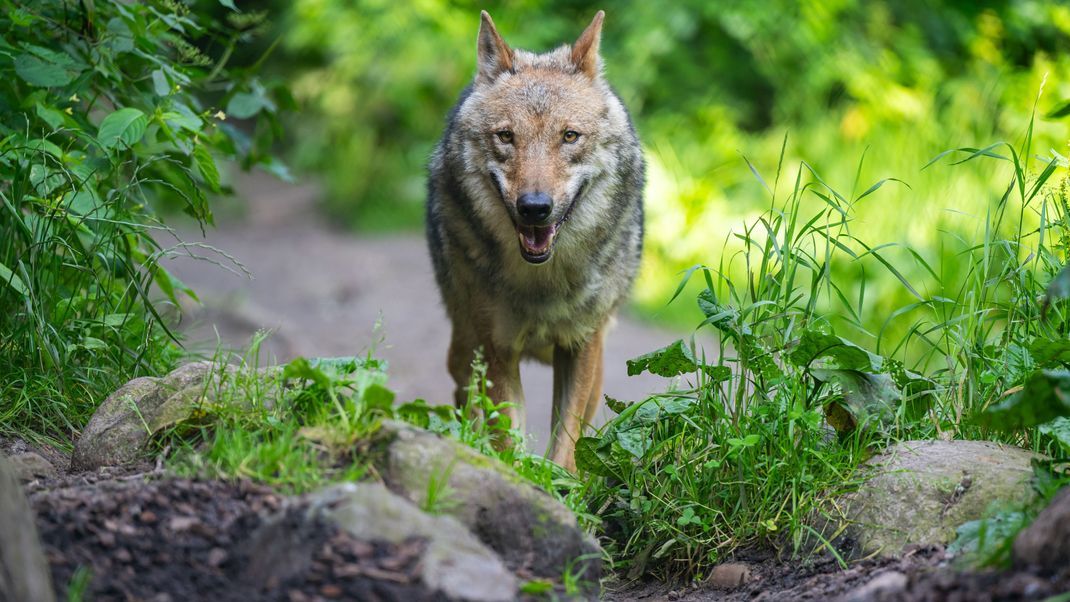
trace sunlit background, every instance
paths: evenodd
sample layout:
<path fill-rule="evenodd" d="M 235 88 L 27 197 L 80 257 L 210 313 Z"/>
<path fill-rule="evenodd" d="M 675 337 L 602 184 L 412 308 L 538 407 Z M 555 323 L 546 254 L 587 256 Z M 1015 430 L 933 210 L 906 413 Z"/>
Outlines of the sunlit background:
<path fill-rule="evenodd" d="M 322 207 L 338 222 L 368 233 L 420 228 L 424 198 L 425 160 L 441 132 L 445 114 L 473 75 L 479 9 L 488 8 L 509 45 L 540 51 L 572 41 L 599 7 L 607 11 L 602 47 L 607 76 L 631 109 L 644 144 L 648 166 L 646 256 L 634 301 L 642 315 L 674 325 L 690 325 L 696 316 L 689 302 L 665 306 L 684 268 L 729 260 L 740 242 L 731 235 L 770 206 L 770 190 L 778 179 L 780 196 L 791 188 L 801 168 L 807 181 L 815 175 L 850 202 L 881 178 L 898 178 L 857 203 L 851 233 L 872 248 L 891 243 L 882 253 L 924 297 L 955 284 L 955 256 L 976 238 L 981 216 L 1005 189 L 1009 170 L 989 162 L 952 166 L 950 159 L 922 168 L 944 149 L 1022 142 L 1035 107 L 1034 156 L 1066 151 L 1066 123 L 1042 118 L 1057 102 L 1070 96 L 1070 6 L 1055 1 L 980 2 L 898 1 L 640 2 L 512 2 L 489 6 L 469 2 L 298 0 L 268 5 L 258 45 L 246 51 L 251 62 L 268 48 L 266 86 L 274 79 L 289 86 L 299 109 L 289 116 L 287 159 L 296 172 L 323 179 Z M 861 261 L 833 269 L 855 270 L 860 280 L 870 279 L 862 326 L 874 333 L 888 314 L 912 300 L 911 295 L 887 270 L 868 270 Z M 818 195 L 810 195 L 815 208 L 824 203 Z"/>

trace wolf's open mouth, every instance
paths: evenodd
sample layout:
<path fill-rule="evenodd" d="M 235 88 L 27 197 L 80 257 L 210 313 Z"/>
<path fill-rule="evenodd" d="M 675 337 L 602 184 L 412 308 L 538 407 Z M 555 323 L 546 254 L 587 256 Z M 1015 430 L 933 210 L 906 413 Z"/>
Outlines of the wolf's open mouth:
<path fill-rule="evenodd" d="M 585 180 L 570 201 L 565 213 L 556 223 L 546 226 L 531 226 L 517 225 L 516 229 L 519 238 L 521 254 L 526 261 L 533 264 L 540 264 L 549 260 L 552 255 L 555 238 L 563 224 L 569 219 L 578 199 L 586 191 L 589 180 Z"/>
<path fill-rule="evenodd" d="M 542 263 L 549 259 L 552 253 L 553 244 L 560 222 L 549 226 L 518 226 L 517 230 L 520 242 L 521 253 L 525 260 L 534 264 Z"/>

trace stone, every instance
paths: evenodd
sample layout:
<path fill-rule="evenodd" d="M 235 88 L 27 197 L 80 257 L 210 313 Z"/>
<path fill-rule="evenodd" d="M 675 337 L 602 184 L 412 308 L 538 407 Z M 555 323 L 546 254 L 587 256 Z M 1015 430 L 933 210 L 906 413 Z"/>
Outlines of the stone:
<path fill-rule="evenodd" d="M 35 516 L 24 495 L 14 466 L 0 455 L 0 600 L 30 600 L 42 602 L 51 602 L 55 600 L 50 571 L 36 530 Z"/>
<path fill-rule="evenodd" d="M 841 602 L 866 602 L 879 599 L 897 599 L 897 595 L 906 589 L 908 582 L 907 574 L 892 570 L 881 573 L 862 585 L 849 592 L 840 598 Z"/>
<path fill-rule="evenodd" d="M 719 589 L 731 589 L 739 587 L 749 582 L 753 577 L 753 573 L 749 564 L 738 562 L 729 562 L 720 564 L 714 567 L 709 576 L 706 583 L 711 587 Z"/>
<path fill-rule="evenodd" d="M 146 444 L 153 435 L 188 418 L 199 405 L 217 402 L 220 390 L 237 385 L 239 371 L 232 366 L 220 366 L 207 361 L 185 364 L 162 378 L 144 377 L 131 380 L 107 398 L 96 411 L 76 442 L 71 460 L 71 469 L 75 471 L 94 470 L 103 466 L 114 466 L 128 464 L 137 460 L 145 450 Z M 266 403 L 273 403 L 273 389 L 266 385 L 257 388 Z M 271 373 L 266 369 L 253 373 L 265 383 L 271 383 Z M 249 400 L 239 399 L 244 404 Z"/>
<path fill-rule="evenodd" d="M 848 522 L 844 537 L 837 540 L 848 556 L 856 558 L 873 554 L 885 557 L 898 555 L 909 545 L 947 544 L 955 539 L 957 527 L 969 521 L 983 518 L 991 508 L 1026 504 L 1036 497 L 1030 483 L 1033 476 L 1031 461 L 1041 456 L 1019 448 L 980 441 L 937 441 L 902 441 L 866 462 L 863 469 L 869 473 L 858 490 L 837 500 L 835 507 L 845 509 L 844 515 Z M 829 525 L 822 525 L 827 535 Z"/>
<path fill-rule="evenodd" d="M 249 582 L 262 583 L 271 578 L 283 580 L 308 568 L 315 550 L 306 543 L 313 540 L 308 535 L 320 523 L 334 524 L 360 541 L 400 544 L 415 539 L 426 540 L 427 546 L 420 561 L 422 584 L 432 593 L 439 593 L 448 599 L 487 602 L 514 600 L 518 595 L 518 582 L 499 557 L 452 517 L 428 515 L 408 501 L 376 483 L 345 483 L 329 487 L 306 497 L 301 514 L 288 511 L 270 520 L 253 534 L 247 547 L 253 553 L 244 578 Z"/>
<path fill-rule="evenodd" d="M 509 467 L 460 443 L 404 423 L 386 420 L 378 434 L 377 450 L 372 458 L 380 475 L 389 488 L 421 506 L 427 506 L 428 491 L 437 491 L 436 511 L 454 517 L 467 527 L 484 543 L 497 552 L 511 569 L 538 577 L 559 578 L 567 571 L 579 577 L 581 582 L 596 587 L 601 574 L 601 551 L 595 540 L 581 529 L 574 514 L 565 506 L 521 477 Z"/>
<path fill-rule="evenodd" d="M 1040 513 L 1032 524 L 1017 535 L 1012 550 L 1013 563 L 1019 567 L 1035 567 L 1046 573 L 1053 573 L 1065 569 L 1070 563 L 1070 485 L 1060 490 L 1045 509 Z"/>
<path fill-rule="evenodd" d="M 58 474 L 53 464 L 39 454 L 32 452 L 25 452 L 7 457 L 16 475 L 21 482 L 27 482 L 35 480 L 39 478 L 49 478 L 54 477 Z"/>

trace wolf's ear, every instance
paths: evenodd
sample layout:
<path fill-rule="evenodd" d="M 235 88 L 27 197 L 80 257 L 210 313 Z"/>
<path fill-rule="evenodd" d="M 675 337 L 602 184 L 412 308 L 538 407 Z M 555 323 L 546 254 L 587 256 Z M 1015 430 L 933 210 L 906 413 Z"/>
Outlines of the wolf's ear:
<path fill-rule="evenodd" d="M 599 75 L 601 64 L 599 50 L 601 31 L 605 13 L 599 10 L 592 21 L 572 46 L 571 60 L 578 70 L 586 74 L 593 79 Z"/>
<path fill-rule="evenodd" d="M 488 13 L 484 9 L 481 13 L 481 23 L 478 36 L 477 49 L 477 68 L 478 78 L 488 83 L 493 82 L 502 72 L 513 69 L 513 52 L 504 41 L 497 31 L 493 21 Z"/>

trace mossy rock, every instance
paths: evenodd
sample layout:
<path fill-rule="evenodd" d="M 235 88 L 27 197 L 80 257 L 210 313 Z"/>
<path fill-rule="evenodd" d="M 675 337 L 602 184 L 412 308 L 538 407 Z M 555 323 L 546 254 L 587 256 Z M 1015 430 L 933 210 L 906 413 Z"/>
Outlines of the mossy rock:
<path fill-rule="evenodd" d="M 840 543 L 850 557 L 859 557 L 871 555 L 895 556 L 911 545 L 947 544 L 954 540 L 957 527 L 968 521 L 980 519 L 995 508 L 1007 508 L 1029 503 L 1036 495 L 1031 485 L 1033 474 L 1031 463 L 1038 455 L 1016 447 L 981 441 L 909 441 L 896 444 L 868 461 L 862 469 L 869 472 L 859 490 L 838 500 L 833 508 L 842 509 L 848 525 Z"/>
<path fill-rule="evenodd" d="M 75 471 L 94 470 L 101 467 L 129 464 L 141 458 L 151 437 L 189 418 L 198 407 L 204 407 L 217 402 L 221 392 L 232 386 L 239 379 L 236 367 L 208 362 L 197 362 L 181 366 L 164 377 L 142 377 L 131 380 L 107 398 L 97 409 L 75 444 L 71 460 L 71 469 Z M 274 402 L 272 395 L 276 389 L 268 386 L 258 386 L 257 390 L 263 399 L 239 399 L 241 391 L 233 392 L 236 400 L 242 403 L 259 402 L 269 404 Z M 266 384 L 272 381 L 277 373 L 277 369 L 270 368 L 248 373 Z"/>
<path fill-rule="evenodd" d="M 480 540 L 500 554 L 510 569 L 535 576 L 559 579 L 567 570 L 579 576 L 581 580 L 594 585 L 601 575 L 601 551 L 596 541 L 581 529 L 574 514 L 565 506 L 521 477 L 512 469 L 496 459 L 487 457 L 462 444 L 401 422 L 387 421 L 380 430 L 373 458 L 377 471 L 389 488 L 417 504 L 456 518 L 470 529 Z M 437 498 L 429 505 L 429 492 Z"/>

